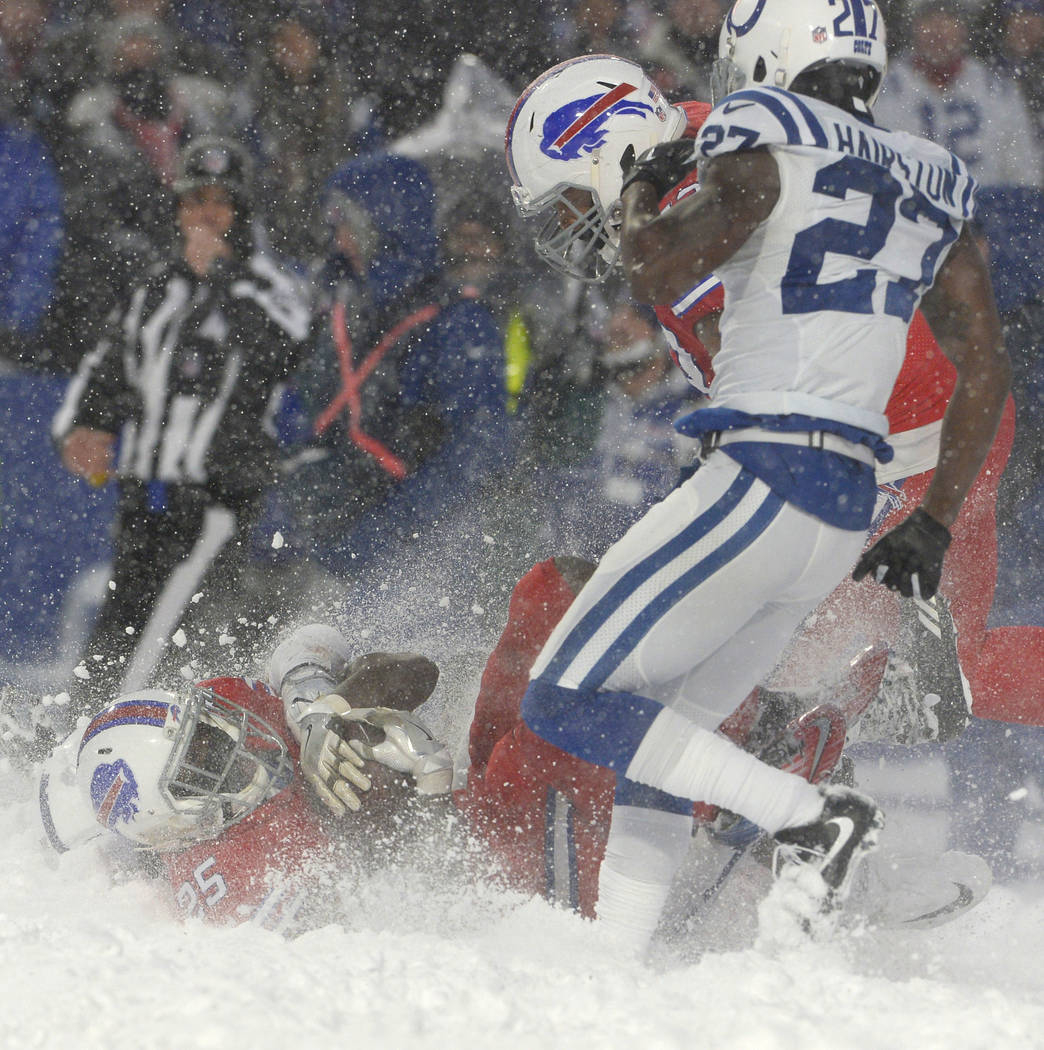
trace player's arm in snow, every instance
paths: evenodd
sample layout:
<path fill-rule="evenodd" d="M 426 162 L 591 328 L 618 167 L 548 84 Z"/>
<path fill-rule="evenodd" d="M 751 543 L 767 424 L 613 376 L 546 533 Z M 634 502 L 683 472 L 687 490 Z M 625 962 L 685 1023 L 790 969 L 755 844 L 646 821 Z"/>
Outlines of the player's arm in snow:
<path fill-rule="evenodd" d="M 361 808 L 360 794 L 370 788 L 370 780 L 362 771 L 363 759 L 347 745 L 343 716 L 351 709 L 348 701 L 333 692 L 347 670 L 350 654 L 347 642 L 336 629 L 318 624 L 311 624 L 300 628 L 278 645 L 270 657 L 266 673 L 268 684 L 283 701 L 288 728 L 301 747 L 300 764 L 305 779 L 325 806 L 336 816 L 343 816 L 348 810 L 357 811 Z"/>
<path fill-rule="evenodd" d="M 438 675 L 437 667 L 425 658 L 411 654 L 367 654 L 351 662 L 347 641 L 334 629 L 313 623 L 300 629 L 279 645 L 270 658 L 267 675 L 270 686 L 282 697 L 288 725 L 301 747 L 302 772 L 323 803 L 337 816 L 362 808 L 360 794 L 370 788 L 370 779 L 363 770 L 367 759 L 414 776 L 420 794 L 447 792 L 452 775 L 452 757 L 411 712 L 433 691 Z"/>

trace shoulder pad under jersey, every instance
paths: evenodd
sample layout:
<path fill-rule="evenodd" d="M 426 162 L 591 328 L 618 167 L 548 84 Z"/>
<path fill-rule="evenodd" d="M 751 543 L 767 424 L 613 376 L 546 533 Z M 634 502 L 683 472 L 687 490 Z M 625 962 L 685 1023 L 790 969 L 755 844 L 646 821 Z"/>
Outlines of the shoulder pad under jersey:
<path fill-rule="evenodd" d="M 828 148 L 829 140 L 820 117 L 816 111 L 818 105 L 815 101 L 785 90 L 769 87 L 753 87 L 734 92 L 721 101 L 708 116 L 697 139 L 697 150 L 700 156 L 711 157 L 726 153 L 775 145 L 806 146 Z"/>

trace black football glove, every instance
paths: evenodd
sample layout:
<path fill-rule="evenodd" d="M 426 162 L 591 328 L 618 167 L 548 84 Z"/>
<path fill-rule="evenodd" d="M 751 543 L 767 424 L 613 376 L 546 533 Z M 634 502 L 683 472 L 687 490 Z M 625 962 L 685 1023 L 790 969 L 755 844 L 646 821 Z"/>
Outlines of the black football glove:
<path fill-rule="evenodd" d="M 919 507 L 904 521 L 884 535 L 859 559 L 853 573 L 853 579 L 859 581 L 869 574 L 891 590 L 896 590 L 905 597 L 918 597 L 929 599 L 935 595 L 940 581 L 944 556 L 951 541 L 950 531 Z"/>
<path fill-rule="evenodd" d="M 695 149 L 695 139 L 685 138 L 662 142 L 645 151 L 634 162 L 628 163 L 630 151 L 626 152 L 621 161 L 624 172 L 621 194 L 632 184 L 639 181 L 645 181 L 651 184 L 659 201 L 697 166 L 698 158 Z"/>

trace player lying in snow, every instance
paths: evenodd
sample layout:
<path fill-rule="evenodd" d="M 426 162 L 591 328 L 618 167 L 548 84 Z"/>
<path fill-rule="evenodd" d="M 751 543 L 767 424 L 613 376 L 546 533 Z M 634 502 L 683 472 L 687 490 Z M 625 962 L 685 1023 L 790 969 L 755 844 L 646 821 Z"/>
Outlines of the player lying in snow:
<path fill-rule="evenodd" d="M 431 695 L 439 672 L 429 660 L 408 654 L 368 654 L 351 662 L 346 641 L 331 628 L 310 624 L 282 643 L 272 655 L 264 683 L 232 677 L 209 679 L 177 695 L 153 689 L 119 698 L 53 752 L 40 777 L 41 814 L 51 845 L 60 852 L 110 832 L 136 845 L 166 873 L 180 914 L 224 923 L 250 921 L 291 934 L 336 917 L 336 880 L 325 877 L 346 854 L 361 858 L 383 842 L 386 858 L 425 814 L 444 814 L 453 771 L 450 753 L 411 712 Z M 510 885 L 593 916 L 598 872 L 605 849 L 613 792 L 612 774 L 567 755 L 533 735 L 520 720 L 519 706 L 535 655 L 594 567 L 578 559 L 558 558 L 534 565 L 514 589 L 506 628 L 484 671 L 469 739 L 470 770 L 453 799 L 472 832 L 484 841 Z M 756 693 L 720 731 L 816 783 L 829 777 L 841 754 L 847 725 L 875 694 L 884 664 L 883 653 L 871 652 L 828 705 L 820 705 L 785 725 L 787 707 L 766 693 Z M 743 854 L 767 852 L 755 829 L 699 806 L 695 822 L 718 847 L 711 853 L 707 885 L 693 888 L 696 898 L 712 896 Z M 950 904 L 940 921 L 980 900 L 989 879 L 971 860 L 937 859 L 950 875 L 956 862 L 970 891 L 959 905 L 924 891 L 915 905 L 891 916 L 909 925 Z"/>
<path fill-rule="evenodd" d="M 121 696 L 77 729 L 53 753 L 42 769 L 39 793 L 41 819 L 50 844 L 61 853 L 110 832 L 141 849 L 141 856 L 168 875 L 179 912 L 219 922 L 252 922 L 289 933 L 329 919 L 336 888 L 327 874 L 337 866 L 339 846 L 359 854 L 379 843 L 372 824 L 409 799 L 447 796 L 452 780 L 452 756 L 409 712 L 429 696 L 439 676 L 434 663 L 413 654 L 367 654 L 351 662 L 346 640 L 333 628 L 308 624 L 276 648 L 269 662 L 265 682 L 235 677 L 211 678 L 173 693 L 152 688 Z M 358 797 L 366 791 L 376 796 L 365 810 Z M 335 719 L 344 736 L 326 731 Z M 374 697 L 399 709 L 372 706 Z M 407 797 L 398 775 L 412 785 Z"/>

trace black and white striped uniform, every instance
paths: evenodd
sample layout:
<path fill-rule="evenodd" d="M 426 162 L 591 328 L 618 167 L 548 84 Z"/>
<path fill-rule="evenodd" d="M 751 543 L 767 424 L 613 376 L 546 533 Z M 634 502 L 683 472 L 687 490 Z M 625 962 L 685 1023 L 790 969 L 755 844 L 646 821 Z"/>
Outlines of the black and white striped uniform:
<path fill-rule="evenodd" d="M 119 435 L 116 468 L 120 490 L 115 526 L 112 583 L 83 657 L 88 679 L 79 679 L 73 692 L 76 706 L 145 685 L 190 605 L 195 612 L 236 585 L 238 570 L 267 485 L 275 475 L 276 440 L 273 420 L 285 383 L 309 345 L 310 319 L 306 296 L 297 282 L 263 254 L 242 261 L 221 262 L 202 279 L 178 259 L 146 276 L 72 380 L 51 429 L 59 443 L 74 427 L 86 427 Z"/>

